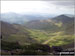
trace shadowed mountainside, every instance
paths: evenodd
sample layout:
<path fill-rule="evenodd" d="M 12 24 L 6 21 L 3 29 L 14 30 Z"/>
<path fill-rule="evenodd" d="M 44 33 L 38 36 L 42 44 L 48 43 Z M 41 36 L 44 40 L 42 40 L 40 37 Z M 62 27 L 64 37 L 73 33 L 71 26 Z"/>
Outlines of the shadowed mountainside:
<path fill-rule="evenodd" d="M 13 41 L 18 42 L 22 44 L 29 43 L 36 43 L 37 41 L 32 38 L 30 38 L 32 37 L 28 35 L 29 33 L 26 29 L 26 28 L 19 25 L 15 25 L 4 22 L 0 21 L 1 25 L 1 28 L 0 26 L 1 30 L 2 40 L 6 41 L 13 42 Z"/>

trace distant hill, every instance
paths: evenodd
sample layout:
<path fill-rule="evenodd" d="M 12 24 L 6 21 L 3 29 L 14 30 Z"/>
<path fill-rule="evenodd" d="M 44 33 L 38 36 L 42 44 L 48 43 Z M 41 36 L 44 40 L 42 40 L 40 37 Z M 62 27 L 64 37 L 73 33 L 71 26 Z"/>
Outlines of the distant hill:
<path fill-rule="evenodd" d="M 20 14 L 9 12 L 11 13 L 4 13 L 0 14 L 1 15 L 0 19 L 1 18 L 0 20 L 3 21 L 11 23 L 23 24 L 29 21 L 34 20 L 41 20 L 53 17 L 53 15 L 50 16 L 48 15 L 45 16 L 37 14 Z"/>
<path fill-rule="evenodd" d="M 19 25 L 15 25 L 4 22 L 0 21 L 1 25 L 1 28 L 0 26 L 1 30 L 2 40 L 10 42 L 19 42 L 21 44 L 32 43 L 36 43 L 37 41 L 36 40 L 32 38 L 28 35 L 29 33 L 26 29 L 25 27 Z"/>
<path fill-rule="evenodd" d="M 58 28 L 59 27 L 54 24 L 46 20 L 35 20 L 37 21 L 32 21 L 28 22 L 25 26 L 32 29 L 44 30 L 48 30 L 52 31 L 58 29 Z"/>
<path fill-rule="evenodd" d="M 52 21 L 56 22 L 57 23 L 61 22 L 62 24 L 62 26 L 60 27 L 62 27 L 65 32 L 66 30 L 66 33 L 70 34 L 74 34 L 74 17 L 70 17 L 65 15 L 61 15 L 59 16 L 58 16 L 52 19 Z"/>
<path fill-rule="evenodd" d="M 61 15 L 57 16 L 51 19 L 43 20 L 35 20 L 28 22 L 25 26 L 32 29 L 46 30 L 53 32 L 60 31 L 65 31 L 66 29 L 66 32 L 71 34 L 75 33 L 73 32 L 74 26 L 74 18 L 69 17 L 65 15 Z M 70 33 L 70 32 L 71 32 L 72 33 Z"/>
<path fill-rule="evenodd" d="M 64 24 L 69 22 L 74 21 L 74 18 L 66 16 L 67 15 L 59 15 L 61 16 L 57 16 L 53 18 L 52 19 L 52 20 L 58 22 L 62 22 Z"/>

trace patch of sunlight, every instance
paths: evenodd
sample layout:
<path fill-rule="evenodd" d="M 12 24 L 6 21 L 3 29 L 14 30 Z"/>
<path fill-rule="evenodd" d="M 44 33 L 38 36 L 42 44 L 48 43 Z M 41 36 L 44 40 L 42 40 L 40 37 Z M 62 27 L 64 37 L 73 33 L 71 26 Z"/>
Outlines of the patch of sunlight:
<path fill-rule="evenodd" d="M 58 22 L 60 23 L 55 23 L 55 26 L 56 24 L 59 28 L 60 27 L 62 26 L 62 22 Z"/>

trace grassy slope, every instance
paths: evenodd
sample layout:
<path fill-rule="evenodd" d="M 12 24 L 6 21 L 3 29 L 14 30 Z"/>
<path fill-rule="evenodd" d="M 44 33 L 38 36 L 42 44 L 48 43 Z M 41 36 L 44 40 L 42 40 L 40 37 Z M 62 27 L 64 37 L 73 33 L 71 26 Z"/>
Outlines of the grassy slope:
<path fill-rule="evenodd" d="M 26 44 L 31 43 L 36 43 L 36 40 L 41 43 L 45 44 L 49 44 L 50 46 L 55 45 L 61 45 L 68 44 L 74 41 L 73 38 L 74 40 L 74 36 L 69 34 L 70 35 L 66 35 L 65 32 L 61 31 L 52 33 L 52 31 L 51 33 L 49 29 L 49 31 L 37 30 L 27 29 L 27 28 L 20 25 L 14 25 L 14 27 L 19 31 L 14 34 L 10 34 L 7 36 L 7 39 L 5 35 L 3 39 L 3 40 L 15 42 L 13 41 L 17 41 L 21 43 L 21 44 L 25 44 L 28 43 Z M 8 29 L 9 34 L 10 32 L 11 31 L 13 31 L 11 27 L 10 31 Z M 55 25 L 60 26 L 63 24 L 59 23 L 61 24 L 57 24 Z M 8 31 L 3 31 L 6 32 Z M 8 27 L 7 26 L 7 28 L 8 28 Z M 70 27 L 69 26 L 69 28 L 70 28 Z M 67 28 L 67 30 L 68 30 L 68 29 Z M 71 32 L 71 31 L 70 30 L 70 32 Z"/>
<path fill-rule="evenodd" d="M 72 35 L 68 35 L 64 34 L 64 32 L 63 31 L 52 33 L 48 33 L 43 31 L 37 30 L 28 30 L 32 33 L 30 35 L 38 41 L 43 44 L 49 44 L 51 46 L 56 45 L 56 46 L 68 44 L 74 42 L 74 36 Z"/>
<path fill-rule="evenodd" d="M 50 46 L 54 45 L 58 46 L 59 45 L 71 44 L 70 43 L 74 42 L 75 35 L 74 37 L 73 33 L 74 35 L 74 18 L 69 18 L 65 16 L 61 17 L 61 16 L 57 18 L 58 19 L 54 18 L 59 22 L 55 22 L 49 21 L 54 24 L 54 25 L 52 25 L 50 26 L 49 24 L 45 25 L 45 24 L 41 26 L 42 27 L 43 26 L 45 27 L 41 29 L 43 29 L 47 31 L 36 30 L 29 31 L 31 32 L 31 36 L 34 36 L 35 38 L 35 39 L 44 44 L 49 44 Z M 58 27 L 54 27 L 55 24 L 57 26 L 59 27 L 57 28 Z M 39 23 L 38 25 L 40 25 Z M 36 25 L 35 24 L 35 26 L 36 26 Z M 38 26 L 37 25 L 37 27 L 38 27 Z M 48 30 L 46 30 L 46 29 L 47 29 Z M 52 32 L 53 32 L 53 33 L 52 34 Z M 40 27 L 39 27 L 39 28 L 40 28 Z"/>
<path fill-rule="evenodd" d="M 35 39 L 31 38 L 31 36 L 29 36 L 29 32 L 27 31 L 26 28 L 20 25 L 11 25 L 12 24 L 4 23 L 4 22 L 2 23 L 2 35 L 3 37 L 2 37 L 2 40 L 4 40 L 4 41 L 8 41 L 8 42 L 19 42 L 20 44 L 30 44 L 30 43 L 37 43 L 37 41 Z M 4 26 L 4 25 L 6 25 Z M 5 27 L 5 26 L 7 26 Z M 10 28 L 11 27 L 11 28 Z M 14 29 L 15 29 L 15 30 Z M 14 31 L 13 31 L 14 30 Z M 17 31 L 16 30 L 17 30 Z M 14 33 L 15 32 L 15 33 Z"/>

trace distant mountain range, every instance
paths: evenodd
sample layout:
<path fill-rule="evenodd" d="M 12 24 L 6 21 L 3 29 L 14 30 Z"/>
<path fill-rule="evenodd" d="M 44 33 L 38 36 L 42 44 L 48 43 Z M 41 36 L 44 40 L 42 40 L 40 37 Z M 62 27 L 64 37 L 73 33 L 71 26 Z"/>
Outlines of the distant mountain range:
<path fill-rule="evenodd" d="M 1 14 L 1 19 L 0 20 L 3 21 L 11 23 L 22 24 L 23 24 L 29 21 L 34 20 L 41 20 L 51 18 L 55 16 L 56 15 L 45 15 L 33 14 L 23 14 L 11 13 L 5 13 Z"/>
<path fill-rule="evenodd" d="M 48 16 L 34 15 L 27 15 L 23 14 L 9 13 L 4 13 L 6 14 L 1 14 L 1 19 L 0 20 L 5 22 L 17 24 L 21 24 L 29 28 L 34 29 L 44 30 L 48 30 L 52 32 L 59 31 L 62 30 L 60 31 L 66 30 L 67 32 L 66 28 L 67 29 L 69 30 L 67 31 L 72 31 L 73 34 L 74 24 L 74 15 L 65 14 L 53 17 L 52 15 L 52 17 L 48 15 Z M 5 24 L 5 26 L 6 26 L 6 25 Z M 71 27 L 72 27 L 72 28 L 71 29 Z M 59 29 L 60 29 L 61 30 L 59 30 Z M 13 31 L 14 31 L 14 30 L 13 29 Z"/>

